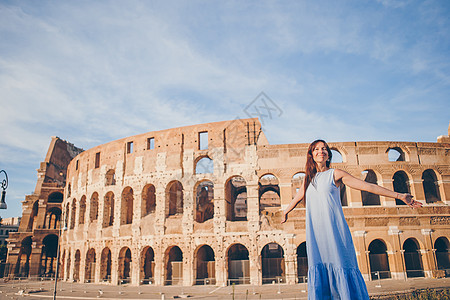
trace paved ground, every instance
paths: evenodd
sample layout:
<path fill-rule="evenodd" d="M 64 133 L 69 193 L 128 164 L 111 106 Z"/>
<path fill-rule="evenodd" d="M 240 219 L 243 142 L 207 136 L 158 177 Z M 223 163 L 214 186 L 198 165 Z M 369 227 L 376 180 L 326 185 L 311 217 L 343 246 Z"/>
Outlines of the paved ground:
<path fill-rule="evenodd" d="M 307 299 L 306 284 L 286 285 L 266 285 L 254 287 L 249 285 L 242 285 L 221 287 L 213 286 L 194 286 L 190 287 L 170 286 L 159 287 L 155 286 L 111 286 L 107 285 L 58 282 L 57 293 L 57 299 L 82 299 L 86 300 L 95 299 L 179 299 L 187 298 L 192 299 L 278 299 Z M 29 299 L 53 299 L 54 281 L 12 281 L 6 282 L 0 280 L 0 299 L 10 300 Z M 411 291 L 417 289 L 450 287 L 450 278 L 434 279 L 415 278 L 406 280 L 393 280 L 389 279 L 378 281 L 367 282 L 368 292 L 372 296 Z"/>

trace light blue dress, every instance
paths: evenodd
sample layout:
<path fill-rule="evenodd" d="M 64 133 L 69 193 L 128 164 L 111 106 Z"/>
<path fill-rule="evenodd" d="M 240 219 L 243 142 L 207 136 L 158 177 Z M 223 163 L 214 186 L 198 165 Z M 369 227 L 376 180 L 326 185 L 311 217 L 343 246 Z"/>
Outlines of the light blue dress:
<path fill-rule="evenodd" d="M 355 250 L 350 231 L 344 216 L 341 204 L 339 188 L 334 184 L 334 168 L 323 172 L 318 172 L 309 185 L 306 192 L 306 239 L 308 263 L 308 299 L 369 299 L 366 285 L 358 267 Z"/>

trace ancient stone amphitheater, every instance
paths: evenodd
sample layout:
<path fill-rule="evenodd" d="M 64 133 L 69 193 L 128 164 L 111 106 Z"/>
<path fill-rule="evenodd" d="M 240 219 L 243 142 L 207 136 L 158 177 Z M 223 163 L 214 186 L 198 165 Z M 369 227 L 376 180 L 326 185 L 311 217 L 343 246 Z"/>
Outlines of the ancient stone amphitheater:
<path fill-rule="evenodd" d="M 299 206 L 291 214 L 288 223 L 280 224 L 282 210 L 288 205 L 299 186 L 303 174 L 308 143 L 269 145 L 257 118 L 237 120 L 203 124 L 146 133 L 110 142 L 76 154 L 64 170 L 65 182 L 63 201 L 60 205 L 62 213 L 52 224 L 47 195 L 40 202 L 41 216 L 40 239 L 34 247 L 42 252 L 40 267 L 53 272 L 53 261 L 48 265 L 48 258 L 53 257 L 49 243 L 45 244 L 45 230 L 55 230 L 61 218 L 63 228 L 60 242 L 61 264 L 60 276 L 65 280 L 115 284 L 127 283 L 131 284 L 180 285 L 211 284 L 215 285 L 238 284 L 293 283 L 306 281 L 307 269 L 304 223 L 305 209 Z M 331 167 L 340 168 L 361 179 L 401 192 L 409 192 L 424 204 L 423 208 L 412 210 L 396 200 L 346 188 L 341 189 L 343 209 L 354 240 L 359 266 L 366 280 L 412 277 L 440 277 L 450 275 L 449 245 L 450 229 L 450 136 L 440 136 L 437 143 L 405 142 L 329 142 L 334 158 Z M 26 239 L 27 233 L 37 231 L 30 214 L 34 203 L 30 200 L 24 204 L 22 231 L 16 238 Z M 12 252 L 16 264 L 22 264 L 34 254 L 23 256 L 23 241 L 18 240 Z"/>

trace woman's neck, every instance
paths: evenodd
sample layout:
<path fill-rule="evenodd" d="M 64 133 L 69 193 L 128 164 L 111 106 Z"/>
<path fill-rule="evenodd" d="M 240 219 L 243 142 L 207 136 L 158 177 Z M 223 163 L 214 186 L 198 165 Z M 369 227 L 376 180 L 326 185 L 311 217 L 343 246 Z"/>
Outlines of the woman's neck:
<path fill-rule="evenodd" d="M 316 163 L 316 166 L 317 172 L 323 172 L 328 170 L 330 168 L 326 166 L 326 163 L 322 164 Z"/>

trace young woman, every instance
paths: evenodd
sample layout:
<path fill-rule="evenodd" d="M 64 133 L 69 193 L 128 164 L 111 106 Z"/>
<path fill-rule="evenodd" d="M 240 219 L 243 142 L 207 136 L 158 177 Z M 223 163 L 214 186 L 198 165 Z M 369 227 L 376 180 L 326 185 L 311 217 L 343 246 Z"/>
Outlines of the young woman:
<path fill-rule="evenodd" d="M 369 299 L 366 286 L 358 267 L 355 251 L 350 231 L 344 216 L 341 204 L 339 187 L 343 184 L 351 188 L 361 190 L 388 197 L 400 199 L 413 208 L 423 206 L 420 202 L 413 200 L 411 194 L 398 193 L 374 184 L 367 183 L 354 177 L 346 172 L 338 169 L 329 169 L 332 155 L 330 148 L 324 140 L 316 140 L 309 146 L 307 154 L 306 173 L 301 187 L 282 215 L 282 223 L 286 222 L 289 212 L 293 210 L 298 203 L 305 199 L 306 203 L 306 239 L 308 262 L 308 299 Z"/>

